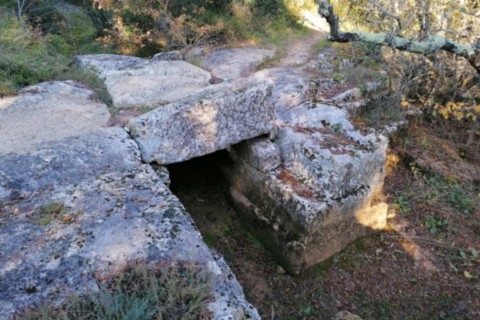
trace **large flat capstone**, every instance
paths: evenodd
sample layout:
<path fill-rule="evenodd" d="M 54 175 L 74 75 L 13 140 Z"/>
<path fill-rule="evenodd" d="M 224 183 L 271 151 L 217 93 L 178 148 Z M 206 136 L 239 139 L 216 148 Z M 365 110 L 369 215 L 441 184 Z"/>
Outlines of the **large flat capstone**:
<path fill-rule="evenodd" d="M 246 302 L 241 288 L 222 257 L 208 249 L 190 217 L 178 200 L 170 191 L 166 185 L 169 179 L 165 167 L 154 171 L 150 165 L 142 164 L 137 144 L 121 127 L 99 128 L 93 132 L 68 136 L 62 139 L 46 139 L 31 146 L 27 151 L 17 152 L 15 145 L 0 156 L 0 319 L 10 319 L 20 310 L 34 305 L 63 303 L 71 294 L 87 294 L 99 291 L 97 282 L 121 271 L 128 263 L 142 261 L 152 267 L 161 263 L 180 261 L 200 266 L 212 275 L 211 292 L 212 299 L 207 306 L 215 319 L 259 318 L 257 310 Z M 55 104 L 55 100 L 43 101 L 43 105 Z M 24 106 L 15 105 L 8 107 L 26 110 Z M 0 118 L 0 126 L 6 118 Z M 20 135 L 29 133 L 20 131 Z"/>
<path fill-rule="evenodd" d="M 174 61 L 148 60 L 134 57 L 119 55 L 101 54 L 103 55 L 83 55 L 75 57 L 76 64 L 81 69 L 94 71 L 102 78 L 113 101 L 113 105 L 118 108 L 143 107 L 150 107 L 168 103 L 185 97 L 210 84 L 211 77 L 210 73 L 184 61 Z"/>
<path fill-rule="evenodd" d="M 243 82 L 239 84 L 220 84 L 217 91 L 214 87 L 188 99 L 165 105 L 131 120 L 128 124 L 127 129 L 139 145 L 143 160 L 148 163 L 153 162 L 164 164 L 179 162 L 214 152 L 244 140 L 273 132 L 274 111 L 270 101 L 272 85 L 268 82 Z"/>
<path fill-rule="evenodd" d="M 57 141 L 68 137 L 95 132 L 105 125 L 110 117 L 107 107 L 103 104 L 93 100 L 93 93 L 82 85 L 73 81 L 55 82 L 42 83 L 23 89 L 19 96 L 0 98 L 0 154 L 11 152 L 21 153 L 33 150 L 36 144 L 47 141 Z"/>
<path fill-rule="evenodd" d="M 232 80 L 248 76 L 253 73 L 256 69 L 264 60 L 274 56 L 274 50 L 251 48 L 237 48 L 235 49 L 228 49 L 218 50 L 206 55 L 202 60 L 202 67 L 211 72 L 215 77 L 225 80 Z"/>

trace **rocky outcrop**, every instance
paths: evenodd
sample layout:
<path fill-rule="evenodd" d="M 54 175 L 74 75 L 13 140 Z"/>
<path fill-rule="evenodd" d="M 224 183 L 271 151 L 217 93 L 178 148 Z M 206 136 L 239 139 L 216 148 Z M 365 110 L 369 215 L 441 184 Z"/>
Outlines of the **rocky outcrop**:
<path fill-rule="evenodd" d="M 84 55 L 75 57 L 78 68 L 95 71 L 104 80 L 108 91 L 112 98 L 114 106 L 118 108 L 146 107 L 153 107 L 171 102 L 185 97 L 210 84 L 211 77 L 210 73 L 184 61 L 168 61 L 157 59 L 147 60 L 134 57 L 115 55 Z"/>
<path fill-rule="evenodd" d="M 236 49 L 226 49 L 215 51 L 202 58 L 201 64 L 204 69 L 208 70 L 217 78 L 225 80 L 232 80 L 248 76 L 253 73 L 256 69 L 264 60 L 273 56 L 274 50 L 247 48 L 238 48 Z"/>
<path fill-rule="evenodd" d="M 299 273 L 308 267 L 328 258 L 356 239 L 367 234 L 369 230 L 384 228 L 386 221 L 386 205 L 375 203 L 381 190 L 385 173 L 384 167 L 387 139 L 378 134 L 362 135 L 350 123 L 347 112 L 335 107 L 311 102 L 318 93 L 318 80 L 312 80 L 309 73 L 299 68 L 276 68 L 259 71 L 249 77 L 204 88 L 195 95 L 158 108 L 130 121 L 127 128 L 138 144 L 144 161 L 168 164 L 183 161 L 235 145 L 232 151 L 234 159 L 233 169 L 228 174 L 231 184 L 232 197 L 244 219 L 291 273 Z M 229 51 L 223 51 L 221 57 L 228 56 Z M 235 53 L 227 61 L 235 61 Z M 259 137 L 268 133 L 269 137 Z"/>
<path fill-rule="evenodd" d="M 61 303 L 72 294 L 86 294 L 98 291 L 97 280 L 117 273 L 128 263 L 140 260 L 151 266 L 164 262 L 184 261 L 201 266 L 212 275 L 212 301 L 207 305 L 214 319 L 259 318 L 257 311 L 245 301 L 241 287 L 221 256 L 210 251 L 203 241 L 192 220 L 178 200 L 167 187 L 168 177 L 164 168 L 160 167 L 155 172 L 150 165 L 142 164 L 136 142 L 121 128 L 97 128 L 91 132 L 71 133 L 55 139 L 40 139 L 29 145 L 28 151 L 17 152 L 17 147 L 14 143 L 0 155 L 0 266 L 0 319 L 9 319 L 20 309 L 45 303 L 54 304 Z M 40 90 L 34 98 L 33 88 L 27 88 L 27 97 L 19 96 L 17 101 L 36 101 L 42 106 L 51 106 L 48 111 L 54 113 L 57 105 L 61 113 L 65 101 L 50 99 Z M 28 117 L 28 104 L 16 103 L 1 111 L 15 113 L 16 107 Z M 77 88 L 76 83 L 55 83 L 58 88 Z M 18 131 L 17 141 L 28 138 L 28 131 Z M 0 127 L 4 126 L 11 117 L 0 117 Z M 82 94 L 86 89 L 78 87 Z"/>
<path fill-rule="evenodd" d="M 93 100 L 91 91 L 73 82 L 52 82 L 26 88 L 19 97 L 0 99 L 0 136 L 6 137 L 0 148 L 0 291 L 0 318 L 9 318 L 19 309 L 40 303 L 62 303 L 70 293 L 84 294 L 98 290 L 95 276 L 115 274 L 131 261 L 141 260 L 152 266 L 166 261 L 179 260 L 200 265 L 213 275 L 210 308 L 214 319 L 260 319 L 257 311 L 245 301 L 242 290 L 222 257 L 207 248 L 189 215 L 168 188 L 169 176 L 164 164 L 179 162 L 227 148 L 231 151 L 234 163 L 227 175 L 231 183 L 231 196 L 246 223 L 291 273 L 299 273 L 310 266 L 326 259 L 355 239 L 385 225 L 387 207 L 377 200 L 385 175 L 384 164 L 387 140 L 378 133 L 363 134 L 355 129 L 344 110 L 333 106 L 312 102 L 315 96 L 327 98 L 324 94 L 332 84 L 324 79 L 312 79 L 307 66 L 300 68 L 280 68 L 263 70 L 248 77 L 263 60 L 274 51 L 255 49 L 230 49 L 213 52 L 202 60 L 215 77 L 228 80 L 214 86 L 210 73 L 181 60 L 178 53 L 157 56 L 151 60 L 115 55 L 78 56 L 75 61 L 80 68 L 93 70 L 104 80 L 116 108 L 156 107 L 156 109 L 130 120 L 126 128 L 106 128 L 109 116 L 106 106 Z M 350 100 L 353 91 L 328 102 L 339 104 Z M 155 170 L 146 163 L 156 162 Z"/>
<path fill-rule="evenodd" d="M 167 164 L 184 161 L 195 157 L 205 155 L 228 147 L 241 141 L 272 133 L 274 128 L 273 124 L 274 112 L 269 100 L 271 92 L 271 84 L 267 82 L 256 83 L 244 82 L 241 86 L 220 84 L 216 88 L 209 91 L 205 91 L 191 98 L 160 107 L 152 111 L 131 120 L 128 125 L 127 129 L 139 145 L 144 161 L 150 163 Z"/>
<path fill-rule="evenodd" d="M 279 128 L 277 137 L 272 141 L 263 138 L 260 148 L 258 140 L 245 142 L 234 148 L 234 167 L 228 175 L 232 185 L 231 193 L 238 210 L 243 213 L 244 219 L 256 234 L 272 251 L 291 273 L 298 274 L 308 267 L 325 260 L 359 237 L 366 235 L 369 230 L 383 228 L 386 223 L 387 209 L 385 204 L 376 202 L 382 187 L 385 174 L 384 168 L 387 140 L 379 134 L 361 135 L 348 120 L 346 112 L 334 107 L 311 103 L 306 103 L 281 114 L 277 122 Z"/>

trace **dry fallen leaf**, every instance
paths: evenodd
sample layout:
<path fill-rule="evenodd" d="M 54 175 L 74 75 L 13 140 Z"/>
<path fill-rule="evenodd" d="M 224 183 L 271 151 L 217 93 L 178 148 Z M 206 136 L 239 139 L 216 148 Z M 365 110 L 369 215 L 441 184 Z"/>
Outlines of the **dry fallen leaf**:
<path fill-rule="evenodd" d="M 473 279 L 473 277 L 468 271 L 464 271 L 464 274 L 465 278 L 470 279 L 468 280 Z"/>

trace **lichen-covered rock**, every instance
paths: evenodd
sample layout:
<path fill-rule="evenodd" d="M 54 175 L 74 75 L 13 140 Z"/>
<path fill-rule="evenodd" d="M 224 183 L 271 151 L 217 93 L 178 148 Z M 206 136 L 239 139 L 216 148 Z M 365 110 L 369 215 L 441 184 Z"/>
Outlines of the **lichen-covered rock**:
<path fill-rule="evenodd" d="M 128 56 L 108 55 L 85 55 L 75 57 L 76 64 L 82 69 L 89 69 L 98 73 L 104 80 L 108 91 L 112 98 L 114 107 L 121 108 L 155 106 L 168 103 L 185 97 L 210 84 L 211 77 L 210 73 L 184 61 L 147 60 Z"/>
<path fill-rule="evenodd" d="M 207 305 L 214 319 L 260 318 L 255 308 L 246 302 L 241 287 L 222 258 L 217 253 L 212 254 L 203 241 L 192 220 L 178 200 L 165 185 L 169 183 L 168 173 L 164 167 L 157 167 L 155 172 L 151 166 L 142 164 L 137 144 L 121 127 L 102 128 L 107 118 L 106 107 L 89 99 L 92 92 L 72 82 L 55 82 L 29 87 L 21 96 L 0 101 L 0 129 L 20 127 L 5 145 L 0 156 L 0 319 L 9 319 L 21 309 L 41 304 L 60 304 L 73 294 L 87 294 L 98 290 L 96 279 L 117 274 L 127 263 L 142 261 L 151 266 L 180 260 L 198 265 L 212 274 L 212 301 Z M 53 131 L 43 136 L 41 131 L 53 130 L 53 120 L 63 121 L 62 114 L 68 122 L 58 124 L 63 128 L 57 136 Z M 30 132 L 38 132 L 39 138 L 30 138 Z M 26 131 L 24 118 L 30 126 Z M 69 113 L 80 119 L 70 118 Z"/>
<path fill-rule="evenodd" d="M 294 108 L 303 103 L 309 101 L 314 97 L 316 90 L 316 86 L 315 82 L 309 79 L 308 75 L 298 69 L 288 68 L 276 68 L 272 69 L 267 69 L 257 72 L 251 76 L 251 79 L 262 80 L 268 80 L 273 83 L 272 96 L 272 102 L 277 113 L 281 113 L 287 110 Z"/>
<path fill-rule="evenodd" d="M 309 72 L 312 71 L 317 72 L 330 73 L 334 71 L 335 67 L 332 62 L 337 58 L 337 51 L 333 48 L 327 48 L 321 52 L 301 68 Z"/>
<path fill-rule="evenodd" d="M 348 120 L 346 112 L 337 108 L 319 104 L 307 103 L 282 114 L 277 121 L 279 128 L 278 135 L 273 141 L 280 151 L 282 165 L 267 172 L 259 170 L 252 162 L 252 148 L 246 152 L 243 146 L 235 147 L 236 154 L 234 166 L 229 175 L 232 184 L 231 195 L 238 208 L 243 214 L 247 223 L 284 265 L 289 272 L 297 274 L 308 267 L 325 260 L 357 238 L 366 234 L 371 229 L 382 229 L 386 223 L 386 204 L 374 202 L 381 191 L 385 174 L 384 166 L 386 153 L 387 141 L 383 136 L 372 134 L 365 136 L 356 131 Z"/>
<path fill-rule="evenodd" d="M 101 76 L 105 76 L 111 71 L 119 70 L 124 69 L 133 68 L 137 65 L 142 64 L 146 62 L 146 60 L 138 57 L 122 55 L 110 54 L 95 54 L 93 55 L 79 55 L 74 57 L 74 61 L 76 65 L 79 69 L 90 71 L 97 73 Z"/>
<path fill-rule="evenodd" d="M 270 139 L 263 137 L 253 139 L 241 142 L 235 146 L 237 152 L 243 160 L 247 161 L 250 165 L 256 169 L 266 173 L 277 168 L 281 165 L 281 158 L 279 149 L 277 145 L 270 141 Z"/>
<path fill-rule="evenodd" d="M 254 72 L 257 66 L 261 64 L 264 59 L 274 56 L 274 51 L 265 49 L 243 48 L 238 48 L 236 49 L 226 49 L 215 51 L 205 56 L 202 60 L 202 67 L 211 72 L 215 77 L 225 80 L 232 80 L 247 76 Z"/>
<path fill-rule="evenodd" d="M 82 85 L 72 81 L 56 81 L 43 83 L 24 88 L 17 97 L 0 98 L 0 155 L 9 152 L 24 153 L 34 149 L 37 144 L 49 141 L 57 141 L 68 137 L 90 133 L 100 130 L 107 122 L 110 117 L 107 106 L 93 99 L 93 92 Z"/>
<path fill-rule="evenodd" d="M 200 265 L 213 275 L 212 283 L 214 300 L 209 306 L 215 320 L 238 314 L 259 320 L 257 311 L 244 300 L 243 293 L 228 267 L 218 256 L 215 260 L 196 229 L 192 220 L 178 200 L 166 187 L 149 165 L 141 165 L 133 169 L 116 171 L 89 177 L 78 183 L 50 189 L 21 201 L 3 201 L 0 212 L 0 228 L 2 251 L 0 258 L 0 275 L 2 279 L 0 286 L 0 319 L 6 319 L 19 309 L 42 303 L 60 303 L 71 294 L 87 294 L 98 290 L 94 277 L 111 275 L 121 271 L 129 262 L 143 261 L 148 265 L 155 265 L 163 261 L 185 261 Z"/>
<path fill-rule="evenodd" d="M 145 162 L 156 162 L 160 164 L 168 164 L 183 161 L 220 150 L 244 140 L 271 133 L 274 127 L 272 121 L 274 117 L 274 112 L 269 100 L 271 92 L 271 84 L 266 82 L 245 84 L 239 89 L 232 86 L 219 85 L 223 90 L 207 92 L 182 101 L 163 106 L 131 120 L 127 128 L 140 147 L 142 157 Z"/>
<path fill-rule="evenodd" d="M 12 152 L 0 157 L 0 191 L 0 202 L 22 200 L 51 189 L 81 182 L 86 178 L 106 173 L 114 170 L 131 169 L 137 167 L 141 162 L 138 148 L 133 140 L 119 127 L 100 131 L 87 135 L 70 137 L 60 141 L 50 142 L 35 146 L 36 150 L 20 154 Z"/>

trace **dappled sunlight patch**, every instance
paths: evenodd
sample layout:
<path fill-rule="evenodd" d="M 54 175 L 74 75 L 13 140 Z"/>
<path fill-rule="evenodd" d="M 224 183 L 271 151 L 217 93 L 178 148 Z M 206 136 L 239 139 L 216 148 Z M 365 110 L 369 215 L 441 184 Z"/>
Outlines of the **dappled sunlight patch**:
<path fill-rule="evenodd" d="M 302 10 L 300 11 L 302 20 L 301 21 L 305 27 L 318 31 L 327 32 L 331 31 L 325 19 L 321 18 L 317 13 L 310 10 Z"/>
<path fill-rule="evenodd" d="M 427 271 L 433 272 L 437 272 L 438 268 L 434 266 L 431 260 L 427 257 L 426 252 L 426 251 L 422 249 L 419 245 L 415 243 L 405 239 L 401 243 L 402 248 L 413 258 L 415 262 L 415 266 L 417 267 L 419 266 L 423 268 Z"/>
<path fill-rule="evenodd" d="M 0 110 L 6 109 L 15 103 L 15 102 L 18 98 L 19 97 L 13 96 L 1 97 L 0 95 Z"/>
<path fill-rule="evenodd" d="M 374 230 L 384 230 L 387 226 L 387 221 L 388 205 L 384 202 L 380 202 L 368 205 L 362 208 L 355 213 L 355 218 L 357 222 L 363 226 L 370 228 Z"/>
<path fill-rule="evenodd" d="M 401 235 L 402 239 L 400 243 L 402 248 L 414 259 L 415 265 L 420 267 L 429 272 L 438 272 L 439 270 L 434 263 L 434 259 L 432 255 L 424 248 L 420 247 L 420 245 L 416 243 L 413 237 L 408 234 L 406 230 L 408 226 L 408 222 L 405 220 L 397 220 L 397 222 L 391 224 L 391 225 L 397 233 Z"/>
<path fill-rule="evenodd" d="M 386 173 L 388 177 L 395 169 L 398 165 L 400 161 L 400 157 L 397 154 L 390 152 L 387 154 L 386 161 Z"/>

